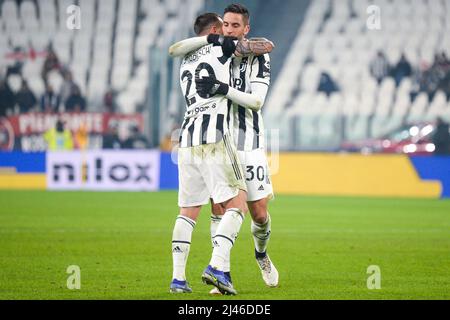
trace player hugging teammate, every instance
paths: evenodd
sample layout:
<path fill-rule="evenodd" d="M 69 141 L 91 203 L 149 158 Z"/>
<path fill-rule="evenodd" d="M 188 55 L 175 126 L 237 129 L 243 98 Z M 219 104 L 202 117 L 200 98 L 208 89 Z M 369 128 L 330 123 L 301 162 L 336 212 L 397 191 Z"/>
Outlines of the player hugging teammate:
<path fill-rule="evenodd" d="M 255 246 L 255 257 L 265 282 L 270 287 L 278 286 L 278 272 L 267 254 L 267 246 L 271 231 L 271 221 L 267 208 L 269 200 L 274 196 L 269 174 L 264 142 L 264 129 L 261 110 L 265 100 L 270 82 L 270 59 L 268 54 L 273 48 L 273 43 L 263 38 L 245 39 L 250 30 L 249 11 L 241 4 L 232 4 L 225 9 L 223 18 L 213 13 L 206 13 L 197 18 L 193 28 L 198 37 L 182 40 L 169 48 L 170 56 L 182 56 L 183 60 L 180 69 L 180 83 L 187 107 L 180 135 L 178 156 L 179 172 L 179 201 L 180 213 L 176 220 L 172 239 L 173 275 L 170 292 L 192 292 L 184 274 L 190 247 L 192 233 L 201 207 L 211 201 L 212 206 L 211 225 L 211 235 L 213 250 L 210 262 L 202 274 L 203 282 L 214 286 L 210 294 L 237 294 L 232 283 L 230 269 L 230 254 L 246 213 L 250 211 L 252 218 L 251 229 Z"/>

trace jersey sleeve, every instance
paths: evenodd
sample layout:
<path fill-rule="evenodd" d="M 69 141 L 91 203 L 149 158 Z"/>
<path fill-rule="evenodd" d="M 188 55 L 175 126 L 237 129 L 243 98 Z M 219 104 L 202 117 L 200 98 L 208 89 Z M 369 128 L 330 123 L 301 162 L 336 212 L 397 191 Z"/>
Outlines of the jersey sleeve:
<path fill-rule="evenodd" d="M 235 103 L 246 108 L 250 109 L 254 111 L 259 111 L 262 107 L 265 101 L 268 89 L 267 85 L 259 83 L 254 83 L 252 86 L 252 92 L 248 93 L 242 92 L 232 87 L 230 87 L 226 97 Z"/>
<path fill-rule="evenodd" d="M 258 83 L 262 83 L 268 86 L 270 85 L 271 72 L 270 67 L 270 58 L 269 54 L 265 54 L 258 56 L 254 56 L 252 61 L 250 79 L 251 84 Z"/>
<path fill-rule="evenodd" d="M 205 36 L 201 36 L 203 37 L 195 37 L 182 40 L 170 46 L 168 51 L 170 56 L 173 57 L 181 57 L 189 53 L 202 47 L 203 46 L 208 44 L 207 37 Z"/>

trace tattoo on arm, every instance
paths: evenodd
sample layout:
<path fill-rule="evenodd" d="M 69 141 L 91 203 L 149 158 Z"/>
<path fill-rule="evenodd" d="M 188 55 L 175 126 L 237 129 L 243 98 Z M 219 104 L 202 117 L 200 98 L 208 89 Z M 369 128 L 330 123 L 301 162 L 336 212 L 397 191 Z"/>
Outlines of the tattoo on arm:
<path fill-rule="evenodd" d="M 249 41 L 245 39 L 242 39 L 237 43 L 235 51 L 235 55 L 238 57 L 248 56 L 248 55 L 252 54 L 252 51 L 250 47 Z"/>
<path fill-rule="evenodd" d="M 248 56 L 252 54 L 257 55 L 261 55 L 269 53 L 274 49 L 274 45 L 271 41 L 264 38 L 252 38 L 250 39 L 243 39 L 238 42 L 236 46 L 235 53 L 236 57 Z"/>

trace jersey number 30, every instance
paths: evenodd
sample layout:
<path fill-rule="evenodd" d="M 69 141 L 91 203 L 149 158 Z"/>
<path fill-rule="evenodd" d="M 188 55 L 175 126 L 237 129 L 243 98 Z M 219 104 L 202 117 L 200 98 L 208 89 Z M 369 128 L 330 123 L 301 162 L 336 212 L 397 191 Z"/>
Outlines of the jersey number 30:
<path fill-rule="evenodd" d="M 248 174 L 247 178 L 246 179 L 247 181 L 251 181 L 255 179 L 255 176 L 258 181 L 264 181 L 264 180 L 267 176 L 265 170 L 266 169 L 262 166 L 259 166 L 255 168 L 255 166 L 246 166 L 246 170 Z"/>

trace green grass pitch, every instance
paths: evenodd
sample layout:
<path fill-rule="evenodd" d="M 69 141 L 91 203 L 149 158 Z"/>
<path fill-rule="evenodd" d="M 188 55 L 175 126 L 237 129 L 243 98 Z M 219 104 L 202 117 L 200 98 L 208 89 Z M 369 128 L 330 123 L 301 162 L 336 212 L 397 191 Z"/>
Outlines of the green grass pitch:
<path fill-rule="evenodd" d="M 272 220 L 272 234 L 268 252 L 280 272 L 280 284 L 278 288 L 269 288 L 264 285 L 253 254 L 253 241 L 250 234 L 250 219 L 248 215 L 232 253 L 232 272 L 234 283 L 239 295 L 232 297 L 209 297 L 210 287 L 201 283 L 201 273 L 209 261 L 211 252 L 209 233 L 209 206 L 204 208 L 195 229 L 187 269 L 188 280 L 194 290 L 193 294 L 175 295 L 168 293 L 172 272 L 171 237 L 174 220 L 178 212 L 176 192 L 139 193 L 50 192 L 0 191 L 0 299 L 257 299 L 450 299 L 450 200 L 384 199 L 322 197 L 278 196 L 270 205 Z M 368 290 L 367 285 L 367 268 L 371 265 L 379 265 L 381 273 L 381 289 Z M 81 289 L 69 290 L 66 285 L 69 275 L 66 271 L 69 265 L 79 265 L 81 272 Z"/>

